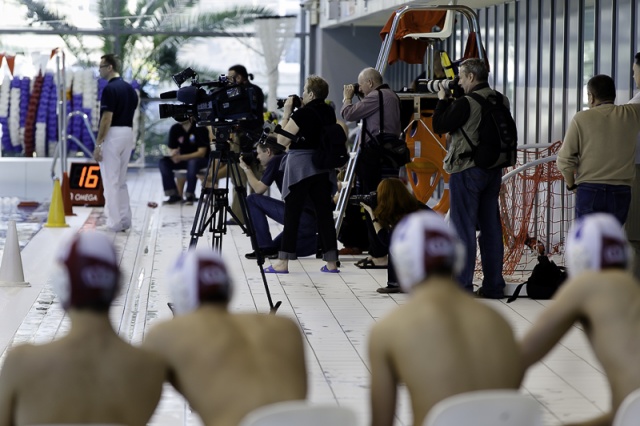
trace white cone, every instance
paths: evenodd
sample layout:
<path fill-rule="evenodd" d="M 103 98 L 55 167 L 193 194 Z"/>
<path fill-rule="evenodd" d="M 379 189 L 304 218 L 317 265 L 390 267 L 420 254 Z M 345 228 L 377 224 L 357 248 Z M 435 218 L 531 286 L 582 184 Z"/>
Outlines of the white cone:
<path fill-rule="evenodd" d="M 7 232 L 2 260 L 0 266 L 0 286 L 29 286 L 29 282 L 25 282 L 16 225 L 15 221 L 12 220 L 8 222 Z"/>

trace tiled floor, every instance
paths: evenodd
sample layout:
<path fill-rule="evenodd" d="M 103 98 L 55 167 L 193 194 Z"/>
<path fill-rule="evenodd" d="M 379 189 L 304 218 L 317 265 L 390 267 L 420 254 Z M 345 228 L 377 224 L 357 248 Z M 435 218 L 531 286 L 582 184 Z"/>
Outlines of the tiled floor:
<path fill-rule="evenodd" d="M 353 264 L 359 257 L 343 257 L 340 275 L 324 274 L 318 271 L 324 262 L 308 257 L 290 263 L 290 275 L 267 275 L 273 301 L 283 301 L 277 314 L 295 318 L 306 338 L 306 351 L 309 381 L 309 400 L 315 403 L 330 403 L 351 407 L 358 413 L 359 425 L 369 424 L 367 336 L 372 323 L 408 299 L 406 295 L 380 295 L 374 290 L 386 283 L 386 270 L 359 270 Z M 134 222 L 132 232 L 113 236 L 121 255 L 121 265 L 126 277 L 125 289 L 111 311 L 112 323 L 123 338 L 137 345 L 144 337 L 145 331 L 157 321 L 169 319 L 171 314 L 166 304 L 168 300 L 164 279 L 166 267 L 189 243 L 191 226 L 196 206 L 162 206 L 163 195 L 159 175 L 155 170 L 135 170 L 129 176 Z M 69 324 L 48 283 L 48 270 L 62 235 L 84 228 L 93 228 L 100 219 L 100 210 L 74 207 L 75 217 L 67 217 L 68 229 L 42 229 L 22 251 L 25 277 L 32 287 L 0 287 L 0 355 L 9 347 L 23 342 L 44 343 L 66 332 Z M 589 348 L 584 334 L 577 326 L 544 361 L 528 371 L 522 391 L 534 396 L 544 409 L 545 426 L 584 419 L 598 414 L 609 407 L 609 391 L 602 370 Z M 255 261 L 246 260 L 242 254 L 252 251 L 249 240 L 237 226 L 231 226 L 223 240 L 223 255 L 232 273 L 237 288 L 230 310 L 268 313 L 269 307 L 259 269 Z M 524 298 L 507 305 L 505 301 L 486 301 L 511 323 L 517 336 L 521 336 L 549 302 L 528 300 Z M 200 425 L 197 415 L 192 414 L 180 396 L 168 385 L 150 425 Z M 411 425 L 411 415 L 406 392 L 401 390 L 396 425 Z M 210 244 L 208 233 L 200 240 L 199 244 Z M 149 201 L 158 202 L 159 208 L 147 207 Z"/>

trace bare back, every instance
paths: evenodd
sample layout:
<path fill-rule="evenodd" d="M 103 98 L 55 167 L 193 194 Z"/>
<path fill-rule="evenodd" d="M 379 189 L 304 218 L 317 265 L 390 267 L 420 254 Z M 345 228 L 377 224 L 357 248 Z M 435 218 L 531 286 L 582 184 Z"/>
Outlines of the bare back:
<path fill-rule="evenodd" d="M 220 307 L 204 305 L 194 312 L 159 325 L 152 330 L 145 341 L 145 346 L 161 354 L 170 365 L 174 375 L 172 382 L 208 426 L 237 424 L 247 413 L 260 406 L 276 402 L 306 398 L 306 372 L 301 332 L 296 324 L 287 318 L 255 314 L 230 314 Z"/>
<path fill-rule="evenodd" d="M 10 352 L 3 367 L 0 386 L 0 412 L 4 407 L 5 401 L 13 401 L 12 408 L 0 415 L 0 425 L 25 425 L 59 423 L 102 423 L 145 426 L 153 413 L 160 398 L 166 371 L 165 364 L 157 355 L 131 346 L 120 339 L 113 331 L 104 333 L 97 331 L 92 335 L 68 336 L 52 343 L 41 346 L 26 345 L 17 347 Z"/>
<path fill-rule="evenodd" d="M 420 424 L 434 404 L 445 398 L 459 393 L 483 389 L 519 388 L 523 375 L 523 367 L 518 356 L 518 349 L 510 326 L 499 314 L 484 304 L 463 293 L 452 281 L 433 277 L 427 282 L 416 287 L 410 301 L 395 311 L 375 326 L 371 338 L 371 351 L 374 387 L 376 380 L 376 358 L 384 356 L 389 370 L 395 383 L 405 383 L 411 396 L 415 425 Z M 373 424 L 388 424 L 388 415 L 386 420 Z M 374 407 L 374 421 L 376 416 Z"/>

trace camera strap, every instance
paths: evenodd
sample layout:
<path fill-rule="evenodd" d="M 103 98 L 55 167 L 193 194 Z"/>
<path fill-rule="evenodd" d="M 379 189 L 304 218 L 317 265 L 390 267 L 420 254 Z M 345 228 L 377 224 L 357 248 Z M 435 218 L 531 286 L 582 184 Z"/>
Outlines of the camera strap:
<path fill-rule="evenodd" d="M 286 131 L 282 128 L 280 124 L 276 125 L 273 131 L 274 133 L 282 135 L 286 137 L 291 140 L 292 143 L 297 142 L 300 140 L 304 140 L 304 138 L 298 136 Z"/>

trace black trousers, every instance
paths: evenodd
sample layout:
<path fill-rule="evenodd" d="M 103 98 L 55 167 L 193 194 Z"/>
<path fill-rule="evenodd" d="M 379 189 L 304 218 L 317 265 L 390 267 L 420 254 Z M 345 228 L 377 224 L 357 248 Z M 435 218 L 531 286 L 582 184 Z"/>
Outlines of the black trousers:
<path fill-rule="evenodd" d="M 337 241 L 333 217 L 332 200 L 332 186 L 327 172 L 306 178 L 289 187 L 289 193 L 285 199 L 285 210 L 281 249 L 278 257 L 292 260 L 297 258 L 296 253 L 297 233 L 302 212 L 307 202 L 308 197 L 311 201 L 317 218 L 318 236 L 325 261 L 338 261 Z"/>
<path fill-rule="evenodd" d="M 382 160 L 380 154 L 375 150 L 367 146 L 362 146 L 358 158 L 356 166 L 356 174 L 358 178 L 359 188 L 360 194 L 368 194 L 371 192 L 376 191 L 378 185 L 382 179 Z"/>

